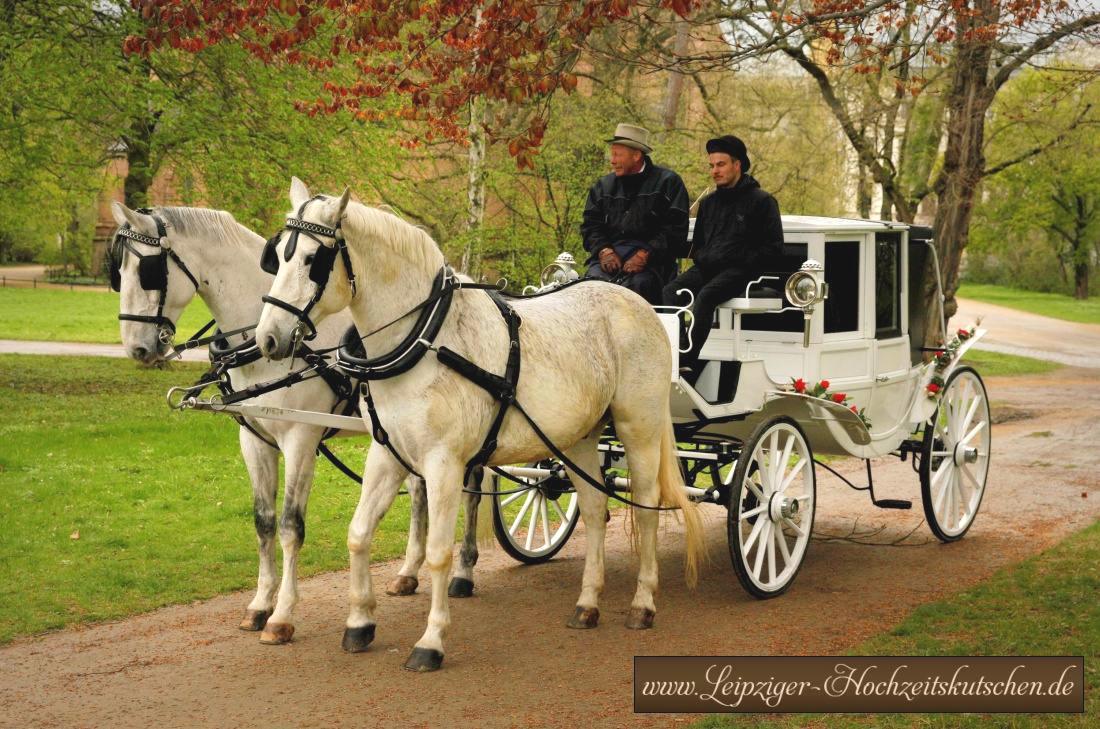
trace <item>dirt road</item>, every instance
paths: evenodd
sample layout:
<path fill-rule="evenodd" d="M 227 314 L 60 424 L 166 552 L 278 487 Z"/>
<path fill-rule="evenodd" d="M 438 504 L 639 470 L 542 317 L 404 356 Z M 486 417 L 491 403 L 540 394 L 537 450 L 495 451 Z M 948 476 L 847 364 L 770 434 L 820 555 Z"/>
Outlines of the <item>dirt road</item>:
<path fill-rule="evenodd" d="M 608 574 L 599 629 L 582 632 L 563 627 L 579 591 L 583 532 L 580 528 L 557 561 L 540 567 L 519 567 L 497 549 L 482 555 L 475 598 L 451 602 L 454 620 L 443 672 L 414 676 L 400 667 L 423 629 L 428 606 L 427 579 L 413 598 L 380 597 L 377 639 L 368 653 L 348 656 L 339 647 L 346 607 L 347 573 L 327 574 L 304 582 L 294 643 L 282 647 L 263 646 L 235 627 L 250 596 L 242 592 L 122 621 L 28 639 L 0 649 L 0 726 L 70 727 L 511 726 L 669 726 L 695 717 L 634 716 L 631 699 L 632 656 L 643 654 L 831 654 L 898 623 L 914 606 L 963 590 L 1001 567 L 1041 550 L 1100 517 L 1100 489 L 1095 475 L 1100 464 L 1100 390 L 1094 370 L 1065 369 L 1038 377 L 989 380 L 995 415 L 993 466 L 982 510 L 966 539 L 948 546 L 935 542 L 922 522 L 918 483 L 908 463 L 878 461 L 875 487 L 880 497 L 917 499 L 914 511 L 881 511 L 819 469 L 817 535 L 792 590 L 776 600 L 759 603 L 741 590 L 729 566 L 723 510 L 707 506 L 711 562 L 696 593 L 683 588 L 680 532 L 677 524 L 662 522 L 661 590 L 656 627 L 648 632 L 627 631 L 623 625 L 632 592 L 635 567 L 620 513 L 614 517 L 608 551 Z M 882 529 L 870 541 L 889 542 L 919 527 L 903 546 L 863 546 L 827 537 Z M 374 570 L 377 585 L 396 574 L 397 563 L 384 563 Z M 854 461 L 844 468 L 858 483 L 862 471 Z"/>
<path fill-rule="evenodd" d="M 988 334 L 974 346 L 979 349 L 1048 360 L 1071 366 L 1100 369 L 1100 325 L 1069 322 L 992 304 L 960 298 L 958 312 L 951 322 L 951 326 L 967 326 L 978 318 L 982 317 L 982 327 L 988 329 Z"/>

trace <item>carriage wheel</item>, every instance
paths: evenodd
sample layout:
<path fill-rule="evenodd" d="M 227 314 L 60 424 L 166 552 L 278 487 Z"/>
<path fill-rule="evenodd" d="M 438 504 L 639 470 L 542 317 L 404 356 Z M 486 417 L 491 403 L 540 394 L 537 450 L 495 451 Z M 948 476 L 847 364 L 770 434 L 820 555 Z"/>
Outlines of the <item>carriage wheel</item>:
<path fill-rule="evenodd" d="M 577 496 L 567 479 L 556 476 L 547 476 L 537 480 L 524 480 L 532 485 L 528 488 L 493 474 L 493 491 L 515 491 L 518 487 L 524 490 L 493 497 L 493 526 L 498 542 L 511 557 L 526 564 L 539 564 L 550 560 L 560 551 L 574 530 L 579 518 L 579 504 Z M 535 467 L 550 466 L 546 462 Z"/>
<path fill-rule="evenodd" d="M 940 541 L 951 542 L 962 538 L 973 523 L 983 497 L 988 473 L 991 441 L 991 417 L 988 399 L 984 384 L 976 371 L 969 367 L 960 367 L 947 379 L 938 409 L 925 427 L 919 473 L 925 517 L 933 533 Z"/>
<path fill-rule="evenodd" d="M 789 418 L 778 418 L 761 423 L 746 442 L 737 463 L 730 489 L 728 516 L 728 542 L 733 566 L 742 585 L 752 595 L 761 599 L 776 597 L 784 592 L 793 581 L 803 561 L 813 527 L 816 491 L 812 452 L 800 428 Z"/>

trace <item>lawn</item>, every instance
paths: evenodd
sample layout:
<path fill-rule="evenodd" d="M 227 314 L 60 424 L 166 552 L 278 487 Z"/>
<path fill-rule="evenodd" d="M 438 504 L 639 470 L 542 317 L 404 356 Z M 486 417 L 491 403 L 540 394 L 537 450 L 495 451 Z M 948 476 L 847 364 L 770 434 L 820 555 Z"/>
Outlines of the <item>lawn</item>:
<path fill-rule="evenodd" d="M 0 355 L 0 498 L 4 503 L 0 545 L 0 641 L 81 622 L 109 619 L 255 586 L 256 556 L 251 491 L 237 446 L 236 424 L 228 418 L 205 413 L 170 413 L 162 399 L 168 386 L 195 381 L 203 368 L 196 364 L 175 364 L 169 370 L 144 369 L 124 359 Z M 346 531 L 360 488 L 322 460 L 311 497 L 300 573 L 304 576 L 347 567 Z M 408 500 L 399 496 L 375 540 L 375 558 L 386 559 L 402 554 L 408 521 Z M 332 444 L 359 471 L 367 439 L 337 439 Z"/>
<path fill-rule="evenodd" d="M 1100 718 L 1100 605 L 1100 522 L 1053 548 L 1018 565 L 1001 570 L 989 580 L 952 598 L 921 606 L 896 627 L 852 648 L 849 655 L 1040 655 L 1085 657 L 1086 711 L 1084 715 L 883 715 L 793 715 L 781 717 L 752 716 L 752 725 L 774 729 L 791 729 L 808 726 L 832 728 L 869 727 L 1080 727 L 1097 726 Z M 744 726 L 745 719 L 733 716 L 710 717 L 696 725 L 696 729 Z"/>
<path fill-rule="evenodd" d="M 1029 291 L 1020 289 L 992 285 L 965 283 L 958 289 L 958 296 L 1003 306 L 1019 310 L 1074 322 L 1100 324 L 1100 297 L 1094 296 L 1085 301 L 1076 299 L 1069 295 Z"/>
<path fill-rule="evenodd" d="M 1061 368 L 1061 364 L 1027 357 L 984 351 L 973 347 L 966 352 L 962 362 L 975 368 L 982 377 L 1026 375 L 1049 372 Z"/>
<path fill-rule="evenodd" d="M 119 343 L 119 294 L 99 290 L 87 290 L 0 288 L 0 339 L 9 339 L 103 343 Z M 197 297 L 186 309 L 178 324 L 178 338 L 181 342 L 212 318 L 204 303 Z"/>

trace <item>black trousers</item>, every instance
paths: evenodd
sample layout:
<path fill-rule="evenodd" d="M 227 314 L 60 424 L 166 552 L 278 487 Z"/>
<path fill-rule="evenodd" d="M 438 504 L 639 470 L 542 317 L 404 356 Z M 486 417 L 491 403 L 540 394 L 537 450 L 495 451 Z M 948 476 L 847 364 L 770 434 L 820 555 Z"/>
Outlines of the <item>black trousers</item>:
<path fill-rule="evenodd" d="M 689 352 L 681 357 L 681 365 L 696 367 L 699 355 L 710 333 L 714 314 L 718 305 L 743 293 L 750 278 L 738 270 L 730 270 L 714 272 L 705 271 L 694 265 L 663 288 L 663 301 L 665 305 L 678 306 L 686 305 L 688 300 L 686 295 L 679 295 L 675 292 L 680 289 L 688 289 L 694 294 L 692 340 L 692 346 Z"/>
<path fill-rule="evenodd" d="M 653 269 L 648 267 L 642 271 L 634 274 L 628 274 L 622 271 L 612 274 L 603 271 L 598 262 L 594 262 L 589 267 L 584 278 L 613 282 L 620 284 L 642 296 L 651 305 L 661 305 L 663 278 Z"/>

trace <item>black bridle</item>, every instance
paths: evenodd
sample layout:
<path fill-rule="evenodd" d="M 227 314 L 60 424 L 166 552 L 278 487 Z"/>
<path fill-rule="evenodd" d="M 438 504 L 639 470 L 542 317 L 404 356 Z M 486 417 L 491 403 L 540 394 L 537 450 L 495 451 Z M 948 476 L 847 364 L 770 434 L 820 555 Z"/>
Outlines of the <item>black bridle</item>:
<path fill-rule="evenodd" d="M 117 292 L 121 290 L 121 264 L 127 250 L 138 258 L 139 283 L 144 290 L 160 292 L 156 315 L 144 315 L 120 313 L 117 318 L 121 321 L 133 321 L 157 325 L 161 340 L 168 343 L 176 332 L 176 324 L 163 314 L 167 297 L 168 281 L 168 260 L 172 260 L 189 279 L 197 291 L 200 284 L 176 253 L 166 246 L 167 232 L 164 222 L 149 209 L 145 208 L 136 211 L 153 218 L 157 227 L 158 237 L 148 236 L 134 231 L 128 223 L 118 227 L 107 257 L 111 288 Z M 135 242 L 159 248 L 162 252 L 155 254 L 144 254 L 135 247 Z"/>
<path fill-rule="evenodd" d="M 277 245 L 284 231 L 290 231 L 283 253 L 283 261 L 289 262 L 295 253 L 299 236 L 301 232 L 319 244 L 309 264 L 309 279 L 316 284 L 316 290 L 306 306 L 300 309 L 285 301 L 269 295 L 263 295 L 262 301 L 288 311 L 298 319 L 299 323 L 309 329 L 303 340 L 312 340 L 317 336 L 317 330 L 309 315 L 311 311 L 322 296 L 335 264 L 337 251 L 342 258 L 353 297 L 357 289 L 349 252 L 341 228 L 340 220 L 332 228 L 301 219 L 309 203 L 322 198 L 318 196 L 305 202 L 300 206 L 296 217 L 288 218 L 284 227 L 265 243 L 261 259 L 261 270 L 271 274 L 277 274 L 280 266 L 278 258 Z M 333 246 L 326 245 L 318 236 L 333 238 Z"/>

